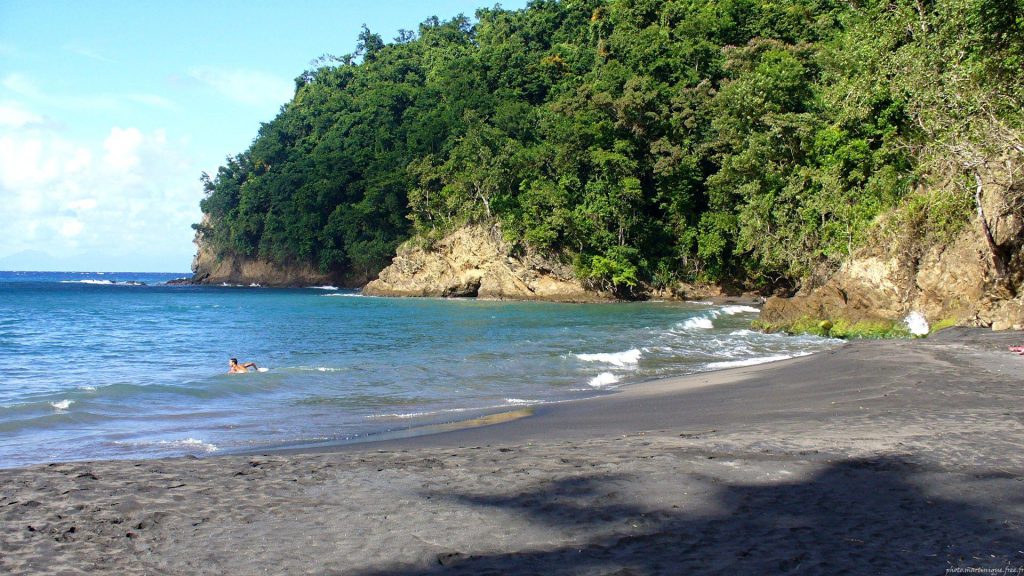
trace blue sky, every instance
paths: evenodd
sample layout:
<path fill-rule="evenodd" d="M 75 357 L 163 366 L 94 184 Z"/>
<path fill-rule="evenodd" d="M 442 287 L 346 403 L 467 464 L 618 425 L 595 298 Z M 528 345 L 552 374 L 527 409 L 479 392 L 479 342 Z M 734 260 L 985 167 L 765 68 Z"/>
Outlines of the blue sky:
<path fill-rule="evenodd" d="M 225 157 L 243 151 L 255 136 L 261 122 L 269 121 L 291 96 L 295 79 L 320 55 L 352 53 L 363 22 L 389 42 L 401 28 L 413 30 L 429 16 L 450 17 L 494 4 L 487 0 L 350 2 L 346 0 L 282 2 L 250 1 L 93 1 L 0 0 L 0 215 L 0 269 L 143 271 L 188 271 L 194 251 L 191 224 L 199 220 L 200 172 L 214 173 Z M 527 0 L 500 2 L 506 9 L 521 9 Z"/>

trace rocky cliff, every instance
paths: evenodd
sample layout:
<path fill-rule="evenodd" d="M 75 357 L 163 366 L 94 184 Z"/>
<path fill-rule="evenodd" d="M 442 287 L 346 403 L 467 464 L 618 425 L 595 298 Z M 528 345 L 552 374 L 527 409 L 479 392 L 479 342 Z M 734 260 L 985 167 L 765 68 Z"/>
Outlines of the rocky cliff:
<path fill-rule="evenodd" d="M 198 250 L 192 265 L 193 275 L 189 283 L 218 285 L 222 284 L 243 285 L 247 286 L 255 284 L 270 287 L 294 287 L 327 285 L 344 286 L 353 286 L 352 282 L 338 274 L 323 274 L 307 264 L 283 266 L 257 259 L 242 257 L 230 253 L 218 254 L 212 249 L 197 241 Z"/>
<path fill-rule="evenodd" d="M 428 248 L 410 242 L 400 247 L 391 265 L 384 269 L 377 279 L 367 284 L 363 290 L 364 294 L 386 296 L 477 297 L 485 299 L 534 300 L 565 302 L 589 302 L 613 300 L 612 294 L 587 290 L 574 276 L 572 267 L 553 258 L 536 255 L 513 255 L 509 245 L 503 240 L 498 227 L 468 226 L 455 231 Z"/>
<path fill-rule="evenodd" d="M 1024 244 L 1024 219 L 1021 206 L 1024 187 L 1014 176 L 1011 163 L 1004 163 L 1009 168 L 977 172 L 977 188 L 974 193 L 975 215 L 950 241 L 921 245 L 921 238 L 909 229 L 886 235 L 881 224 L 876 242 L 857 253 L 820 287 L 802 292 L 791 298 L 770 298 L 762 309 L 761 322 L 770 327 L 786 329 L 797 324 L 879 322 L 898 322 L 915 311 L 932 323 L 986 326 L 995 329 L 1024 329 L 1024 259 L 1021 249 Z"/>

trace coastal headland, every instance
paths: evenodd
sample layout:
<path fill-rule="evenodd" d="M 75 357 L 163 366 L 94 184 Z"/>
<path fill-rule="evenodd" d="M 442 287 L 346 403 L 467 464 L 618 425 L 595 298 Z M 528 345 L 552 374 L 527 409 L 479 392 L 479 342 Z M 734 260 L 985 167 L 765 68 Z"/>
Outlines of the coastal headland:
<path fill-rule="evenodd" d="M 1022 333 L 953 328 L 920 340 L 856 341 L 831 352 L 770 364 L 649 382 L 601 398 L 537 407 L 532 415 L 493 419 L 494 424 L 365 444 L 205 458 L 61 463 L 0 471 L 0 571 L 11 574 L 115 573 L 120 574 L 625 574 L 742 573 L 949 574 L 981 569 L 1011 572 L 1024 567 L 1024 411 L 1024 358 L 1006 350 L 1023 339 Z"/>

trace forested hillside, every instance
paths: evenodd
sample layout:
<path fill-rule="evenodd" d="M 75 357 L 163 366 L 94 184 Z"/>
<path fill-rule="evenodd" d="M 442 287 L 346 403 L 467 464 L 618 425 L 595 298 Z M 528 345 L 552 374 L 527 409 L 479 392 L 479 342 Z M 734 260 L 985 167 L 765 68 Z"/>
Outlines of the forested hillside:
<path fill-rule="evenodd" d="M 735 282 L 754 287 L 791 287 L 832 270 L 871 235 L 877 215 L 898 206 L 923 237 L 953 233 L 974 214 L 972 169 L 1020 143 L 1024 117 L 1024 0 L 908 0 L 849 2 L 822 0 L 534 0 L 525 10 L 480 9 L 473 18 L 431 19 L 388 43 L 365 27 L 353 54 L 325 57 L 296 79 L 295 97 L 261 128 L 250 149 L 231 157 L 214 177 L 203 174 L 205 222 L 196 226 L 201 243 L 215 252 L 285 265 L 298 263 L 368 279 L 389 263 L 400 243 L 414 236 L 426 244 L 465 224 L 496 223 L 517 250 L 553 254 L 572 262 L 578 277 L 593 286 L 628 295 L 641 286 L 666 286 L 676 281 Z"/>

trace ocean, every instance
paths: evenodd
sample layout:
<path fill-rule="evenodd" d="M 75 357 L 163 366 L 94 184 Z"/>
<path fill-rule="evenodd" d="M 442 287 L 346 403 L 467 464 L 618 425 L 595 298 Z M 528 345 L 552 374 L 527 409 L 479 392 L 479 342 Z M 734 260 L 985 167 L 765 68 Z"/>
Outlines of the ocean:
<path fill-rule="evenodd" d="M 268 448 L 357 442 L 525 407 L 610 393 L 617 388 L 645 380 L 753 364 L 814 353 L 841 345 L 834 339 L 763 334 L 748 328 L 759 312 L 752 307 L 694 302 L 652 302 L 585 305 L 464 300 L 375 298 L 332 287 L 293 289 L 229 286 L 174 286 L 167 281 L 187 274 L 0 272 L 0 468 L 55 461 L 221 454 Z M 260 370 L 247 374 L 227 374 L 230 357 L 257 364 Z"/>

